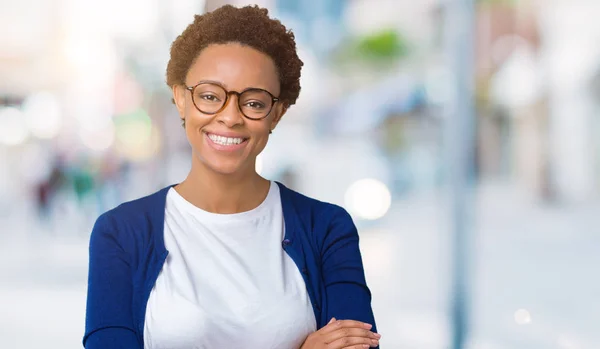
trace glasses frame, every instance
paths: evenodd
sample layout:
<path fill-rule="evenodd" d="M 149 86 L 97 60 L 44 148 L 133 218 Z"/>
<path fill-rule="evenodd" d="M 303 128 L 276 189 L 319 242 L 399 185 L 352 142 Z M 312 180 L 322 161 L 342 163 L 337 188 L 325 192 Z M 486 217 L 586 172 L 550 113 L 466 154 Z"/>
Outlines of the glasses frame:
<path fill-rule="evenodd" d="M 273 109 L 275 103 L 281 100 L 277 97 L 273 96 L 273 94 L 266 90 L 261 88 L 252 88 L 254 87 L 247 88 L 240 92 L 236 91 L 230 91 L 225 88 L 222 84 L 212 81 L 202 81 L 192 86 L 183 85 L 186 90 L 190 91 L 193 103 L 197 110 L 202 113 L 208 115 L 213 115 L 217 114 L 225 109 L 228 104 L 231 95 L 237 95 L 237 101 L 238 111 L 246 118 L 252 120 L 261 120 L 269 116 Z M 210 113 L 201 110 L 196 104 L 194 96 L 194 92 L 197 87 L 201 85 L 205 85 L 209 84 L 218 86 L 224 90 L 226 94 L 225 100 L 222 105 L 217 111 Z M 271 98 L 272 102 L 270 110 L 263 117 L 257 118 L 249 117 L 244 113 L 240 104 L 240 96 L 247 91 L 259 91 L 266 92 Z"/>

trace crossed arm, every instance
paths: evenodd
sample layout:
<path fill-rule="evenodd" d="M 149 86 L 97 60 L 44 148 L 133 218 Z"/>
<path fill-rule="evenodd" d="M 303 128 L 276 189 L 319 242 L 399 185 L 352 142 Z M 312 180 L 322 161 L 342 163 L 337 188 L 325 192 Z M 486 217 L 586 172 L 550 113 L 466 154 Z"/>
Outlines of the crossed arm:
<path fill-rule="evenodd" d="M 359 247 L 359 237 L 356 227 L 348 213 L 340 207 L 332 206 L 335 211 L 331 220 L 321 247 L 322 265 L 322 273 L 325 285 L 327 300 L 326 318 L 331 320 L 328 324 L 309 336 L 301 349 L 353 349 L 374 347 L 378 348 L 380 336 L 377 332 L 371 305 L 371 294 L 366 284 L 363 265 Z"/>
<path fill-rule="evenodd" d="M 330 322 L 307 337 L 300 349 L 347 349 L 377 347 L 379 339 L 371 307 L 371 295 L 365 280 L 363 266 L 359 249 L 357 229 L 345 209 L 338 208 L 338 212 L 334 215 L 322 245 L 322 271 L 327 297 L 326 315 Z M 84 347 L 88 349 L 110 348 L 119 349 L 144 348 L 138 338 L 134 323 L 131 303 L 133 295 L 132 272 L 130 257 L 119 241 L 118 236 L 112 229 L 107 216 L 102 214 L 95 224 L 90 238 L 88 288 L 86 316 L 86 330 L 83 341 Z"/>

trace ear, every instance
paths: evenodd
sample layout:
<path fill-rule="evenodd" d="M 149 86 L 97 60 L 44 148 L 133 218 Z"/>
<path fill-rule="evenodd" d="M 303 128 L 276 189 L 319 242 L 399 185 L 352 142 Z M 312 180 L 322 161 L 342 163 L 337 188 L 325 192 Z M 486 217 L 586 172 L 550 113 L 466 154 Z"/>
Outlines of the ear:
<path fill-rule="evenodd" d="M 271 119 L 270 130 L 273 131 L 283 116 L 287 111 L 289 106 L 283 104 L 283 103 L 277 105 L 274 110 L 274 116 L 272 120 Z"/>
<path fill-rule="evenodd" d="M 180 115 L 180 117 L 183 121 L 185 118 L 185 102 L 186 92 L 185 88 L 181 85 L 177 84 L 172 87 L 173 99 L 173 101 Z"/>

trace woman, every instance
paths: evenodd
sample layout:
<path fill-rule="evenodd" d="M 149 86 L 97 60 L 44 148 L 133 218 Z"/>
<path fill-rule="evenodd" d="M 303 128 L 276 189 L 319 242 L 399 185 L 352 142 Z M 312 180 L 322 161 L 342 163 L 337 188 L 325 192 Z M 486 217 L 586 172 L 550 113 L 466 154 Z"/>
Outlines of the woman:
<path fill-rule="evenodd" d="M 258 175 L 255 170 L 256 158 L 288 108 L 295 103 L 300 91 L 299 81 L 302 62 L 297 56 L 294 36 L 279 21 L 269 18 L 267 10 L 256 7 L 224 7 L 197 17 L 173 43 L 167 71 L 167 80 L 193 153 L 191 171 L 183 182 L 143 198 L 123 204 L 99 217 L 91 233 L 89 279 L 85 335 L 83 341 L 85 348 L 300 348 L 304 349 L 377 347 L 380 336 L 376 330 L 359 250 L 357 231 L 348 213 L 340 207 L 309 198 Z"/>

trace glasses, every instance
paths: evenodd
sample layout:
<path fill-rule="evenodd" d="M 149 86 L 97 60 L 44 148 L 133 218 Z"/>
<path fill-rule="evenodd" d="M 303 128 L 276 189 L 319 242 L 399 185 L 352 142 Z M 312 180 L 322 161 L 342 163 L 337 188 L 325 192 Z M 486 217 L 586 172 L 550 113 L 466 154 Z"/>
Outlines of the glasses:
<path fill-rule="evenodd" d="M 257 88 L 249 88 L 242 91 L 243 92 L 229 91 L 225 90 L 221 85 L 210 82 L 202 82 L 192 87 L 184 86 L 191 93 L 193 102 L 196 108 L 201 112 L 205 114 L 212 115 L 219 113 L 225 108 L 231 94 L 237 96 L 239 110 L 246 118 L 254 120 L 260 120 L 268 116 L 272 110 L 274 105 L 280 99 L 275 97 L 269 92 L 263 89 Z"/>

